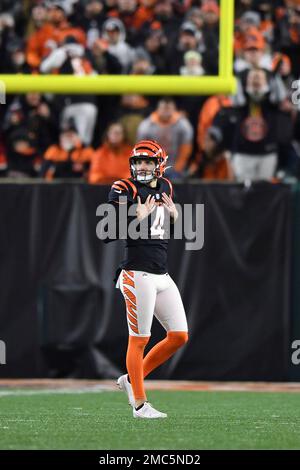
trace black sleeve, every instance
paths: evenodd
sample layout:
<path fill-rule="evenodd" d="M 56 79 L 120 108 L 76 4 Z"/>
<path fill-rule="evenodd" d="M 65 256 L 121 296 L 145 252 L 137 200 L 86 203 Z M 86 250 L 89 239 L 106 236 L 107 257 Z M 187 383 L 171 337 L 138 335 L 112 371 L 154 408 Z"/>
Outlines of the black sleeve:
<path fill-rule="evenodd" d="M 111 54 L 107 51 L 103 53 L 106 60 L 107 68 L 107 73 L 112 74 L 121 74 L 122 70 L 122 66 L 117 57 Z"/>
<path fill-rule="evenodd" d="M 235 146 L 235 137 L 238 120 L 238 112 L 234 108 L 230 107 L 225 107 L 220 110 L 214 118 L 212 126 L 219 128 L 222 133 L 223 138 L 221 143 L 222 149 L 232 151 Z"/>
<path fill-rule="evenodd" d="M 104 243 L 108 243 L 119 239 L 119 216 L 120 206 L 126 205 L 126 210 L 128 210 L 128 205 L 133 203 L 133 196 L 131 193 L 130 188 L 124 181 L 120 180 L 113 183 L 110 190 L 108 197 L 108 203 L 112 205 L 114 209 L 116 216 L 116 234 L 117 238 L 109 238 L 103 239 Z M 104 217 L 103 222 L 104 224 Z"/>

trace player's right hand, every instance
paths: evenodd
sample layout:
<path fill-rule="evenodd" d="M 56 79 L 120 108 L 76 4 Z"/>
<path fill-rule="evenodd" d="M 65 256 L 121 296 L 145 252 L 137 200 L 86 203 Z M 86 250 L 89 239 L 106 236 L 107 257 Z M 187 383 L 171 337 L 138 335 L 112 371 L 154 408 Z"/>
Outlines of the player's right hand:
<path fill-rule="evenodd" d="M 155 199 L 153 196 L 149 195 L 148 196 L 144 204 L 141 203 L 141 199 L 140 196 L 137 196 L 137 200 L 138 200 L 136 212 L 137 218 L 140 221 L 149 216 L 155 208 Z"/>

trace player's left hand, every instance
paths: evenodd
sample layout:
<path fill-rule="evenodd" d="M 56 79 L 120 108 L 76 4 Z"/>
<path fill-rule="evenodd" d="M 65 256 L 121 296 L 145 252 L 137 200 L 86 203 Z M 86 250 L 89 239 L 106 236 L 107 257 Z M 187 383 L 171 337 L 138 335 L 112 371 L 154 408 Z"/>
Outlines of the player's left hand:
<path fill-rule="evenodd" d="M 170 216 L 174 221 L 174 222 L 177 220 L 178 216 L 178 212 L 174 203 L 172 199 L 165 193 L 163 193 L 162 196 L 163 204 L 167 211 L 169 212 Z"/>

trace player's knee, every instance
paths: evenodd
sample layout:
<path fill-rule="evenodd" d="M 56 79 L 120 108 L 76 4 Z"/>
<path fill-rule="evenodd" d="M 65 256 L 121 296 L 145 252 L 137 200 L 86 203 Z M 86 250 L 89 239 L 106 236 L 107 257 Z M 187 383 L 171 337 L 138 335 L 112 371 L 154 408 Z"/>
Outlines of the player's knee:
<path fill-rule="evenodd" d="M 149 341 L 150 337 L 151 336 L 131 336 L 130 334 L 129 339 L 129 346 L 134 346 L 135 349 L 138 349 L 143 350 L 146 346 Z"/>
<path fill-rule="evenodd" d="M 185 344 L 188 340 L 188 332 L 182 331 L 169 331 L 167 335 L 169 340 L 172 341 L 172 342 L 176 348 L 179 348 Z"/>

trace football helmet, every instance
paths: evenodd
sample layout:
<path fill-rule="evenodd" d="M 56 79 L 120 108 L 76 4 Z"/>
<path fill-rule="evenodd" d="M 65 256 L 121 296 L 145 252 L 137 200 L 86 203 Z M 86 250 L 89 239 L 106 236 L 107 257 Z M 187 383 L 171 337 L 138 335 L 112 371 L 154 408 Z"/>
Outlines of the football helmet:
<path fill-rule="evenodd" d="M 129 159 L 130 163 L 130 169 L 132 178 L 142 183 L 148 183 L 154 179 L 162 177 L 166 169 L 166 164 L 168 157 L 165 151 L 161 145 L 157 142 L 153 140 L 142 140 L 137 143 L 134 147 L 131 155 Z M 152 172 L 141 170 L 136 170 L 136 161 L 141 159 L 154 161 L 155 167 Z"/>

